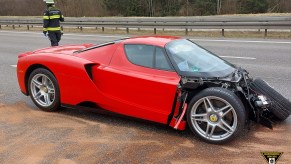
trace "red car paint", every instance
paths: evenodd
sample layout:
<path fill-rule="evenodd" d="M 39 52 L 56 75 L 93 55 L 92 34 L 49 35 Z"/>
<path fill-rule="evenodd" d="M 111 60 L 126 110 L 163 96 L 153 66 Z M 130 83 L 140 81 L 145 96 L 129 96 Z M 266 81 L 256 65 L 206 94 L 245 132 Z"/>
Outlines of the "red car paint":
<path fill-rule="evenodd" d="M 177 88 L 180 78 L 176 72 L 154 69 L 136 65 L 127 60 L 124 49 L 124 44 L 144 44 L 151 45 L 163 48 L 168 42 L 179 38 L 175 37 L 153 36 L 146 36 L 144 37 L 137 37 L 123 40 L 117 43 L 108 45 L 78 53 L 73 52 L 93 46 L 92 44 L 74 45 L 63 46 L 43 49 L 25 53 L 19 55 L 17 67 L 18 82 L 21 90 L 24 94 L 28 94 L 27 89 L 27 82 L 29 71 L 40 66 L 44 67 L 53 73 L 57 80 L 60 90 L 61 104 L 77 105 L 82 102 L 92 102 L 96 104 L 100 107 L 109 111 L 129 116 L 152 121 L 164 124 L 170 124 L 171 127 L 178 126 L 179 131 L 185 129 L 185 121 L 182 120 L 181 125 L 175 125 L 176 118 L 171 115 L 176 115 L 179 106 L 177 100 L 178 92 Z M 85 65 L 92 64 L 92 80 L 86 71 Z"/>

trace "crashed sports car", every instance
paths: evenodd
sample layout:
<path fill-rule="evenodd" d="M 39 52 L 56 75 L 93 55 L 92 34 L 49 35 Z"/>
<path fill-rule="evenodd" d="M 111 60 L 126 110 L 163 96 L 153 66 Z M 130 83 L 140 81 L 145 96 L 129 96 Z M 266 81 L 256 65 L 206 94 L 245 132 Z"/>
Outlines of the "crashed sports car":
<path fill-rule="evenodd" d="M 218 144 L 228 142 L 237 137 L 248 124 L 250 120 L 272 127 L 273 120 L 283 121 L 291 114 L 291 103 L 271 87 L 263 79 L 252 79 L 247 71 L 234 65 L 196 44 L 190 40 L 177 37 L 155 36 L 146 36 L 122 39 L 98 45 L 88 44 L 51 47 L 21 54 L 18 56 L 17 72 L 20 89 L 25 95 L 29 96 L 38 108 L 49 112 L 58 110 L 62 106 L 106 111 L 168 125 L 178 130 L 183 130 L 188 126 L 197 137 L 207 142 Z"/>

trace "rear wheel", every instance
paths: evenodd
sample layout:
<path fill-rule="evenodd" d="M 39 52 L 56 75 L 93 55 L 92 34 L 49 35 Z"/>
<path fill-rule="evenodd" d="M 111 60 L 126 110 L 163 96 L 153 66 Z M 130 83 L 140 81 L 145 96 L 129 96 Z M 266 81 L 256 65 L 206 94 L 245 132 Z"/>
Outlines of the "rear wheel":
<path fill-rule="evenodd" d="M 268 100 L 272 101 L 271 102 L 270 106 L 268 108 L 273 115 L 275 115 L 278 119 L 282 121 L 286 119 L 291 113 L 291 102 L 285 98 L 279 93 L 275 90 L 267 83 L 263 80 L 259 78 L 257 79 L 256 79 L 250 84 L 250 88 L 257 93 L 266 96 Z"/>
<path fill-rule="evenodd" d="M 30 96 L 32 100 L 38 108 L 42 109 L 42 110 L 50 112 L 55 111 L 60 108 L 60 94 L 58 84 L 56 79 L 52 73 L 46 69 L 42 68 L 38 68 L 31 73 L 29 77 L 28 84 L 28 88 Z"/>
<path fill-rule="evenodd" d="M 193 133 L 197 135 L 201 139 L 207 142 L 212 143 L 219 144 L 231 141 L 233 139 L 243 130 L 245 124 L 246 118 L 245 109 L 240 99 L 232 92 L 226 89 L 220 88 L 207 88 L 192 98 L 188 108 L 187 115 L 187 121 L 189 126 Z"/>

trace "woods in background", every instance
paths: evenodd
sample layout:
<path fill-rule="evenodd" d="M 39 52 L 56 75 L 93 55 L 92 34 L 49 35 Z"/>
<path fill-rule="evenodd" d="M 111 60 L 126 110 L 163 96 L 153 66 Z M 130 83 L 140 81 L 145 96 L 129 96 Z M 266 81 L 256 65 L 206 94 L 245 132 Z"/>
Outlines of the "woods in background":
<path fill-rule="evenodd" d="M 62 10 L 65 16 L 74 17 L 81 17 L 85 16 L 88 17 L 111 16 L 200 16 L 205 15 L 228 14 L 237 14 L 260 13 L 282 13 L 291 12 L 291 0 L 55 0 L 57 7 Z M 42 14 L 45 8 L 44 0 L 0 0 L 0 16 L 38 16 Z"/>

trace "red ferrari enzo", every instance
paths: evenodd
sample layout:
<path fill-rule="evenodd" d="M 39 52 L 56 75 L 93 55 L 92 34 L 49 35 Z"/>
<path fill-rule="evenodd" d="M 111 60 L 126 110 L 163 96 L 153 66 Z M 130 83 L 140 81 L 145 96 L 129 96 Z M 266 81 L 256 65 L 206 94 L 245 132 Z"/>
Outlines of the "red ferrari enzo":
<path fill-rule="evenodd" d="M 285 120 L 291 113 L 291 103 L 261 79 L 254 79 L 250 78 L 247 71 L 231 64 L 189 40 L 176 37 L 149 36 L 128 38 L 97 45 L 88 44 L 51 47 L 21 54 L 18 58 L 17 71 L 19 86 L 24 94 L 31 97 L 36 106 L 45 111 L 56 111 L 60 106 L 71 107 L 82 107 L 100 109 L 128 116 L 165 124 L 179 130 L 184 130 L 187 124 L 193 133 L 206 142 L 215 143 L 225 143 L 237 137 L 250 120 L 254 120 L 271 128 L 274 119 L 281 121 Z"/>

